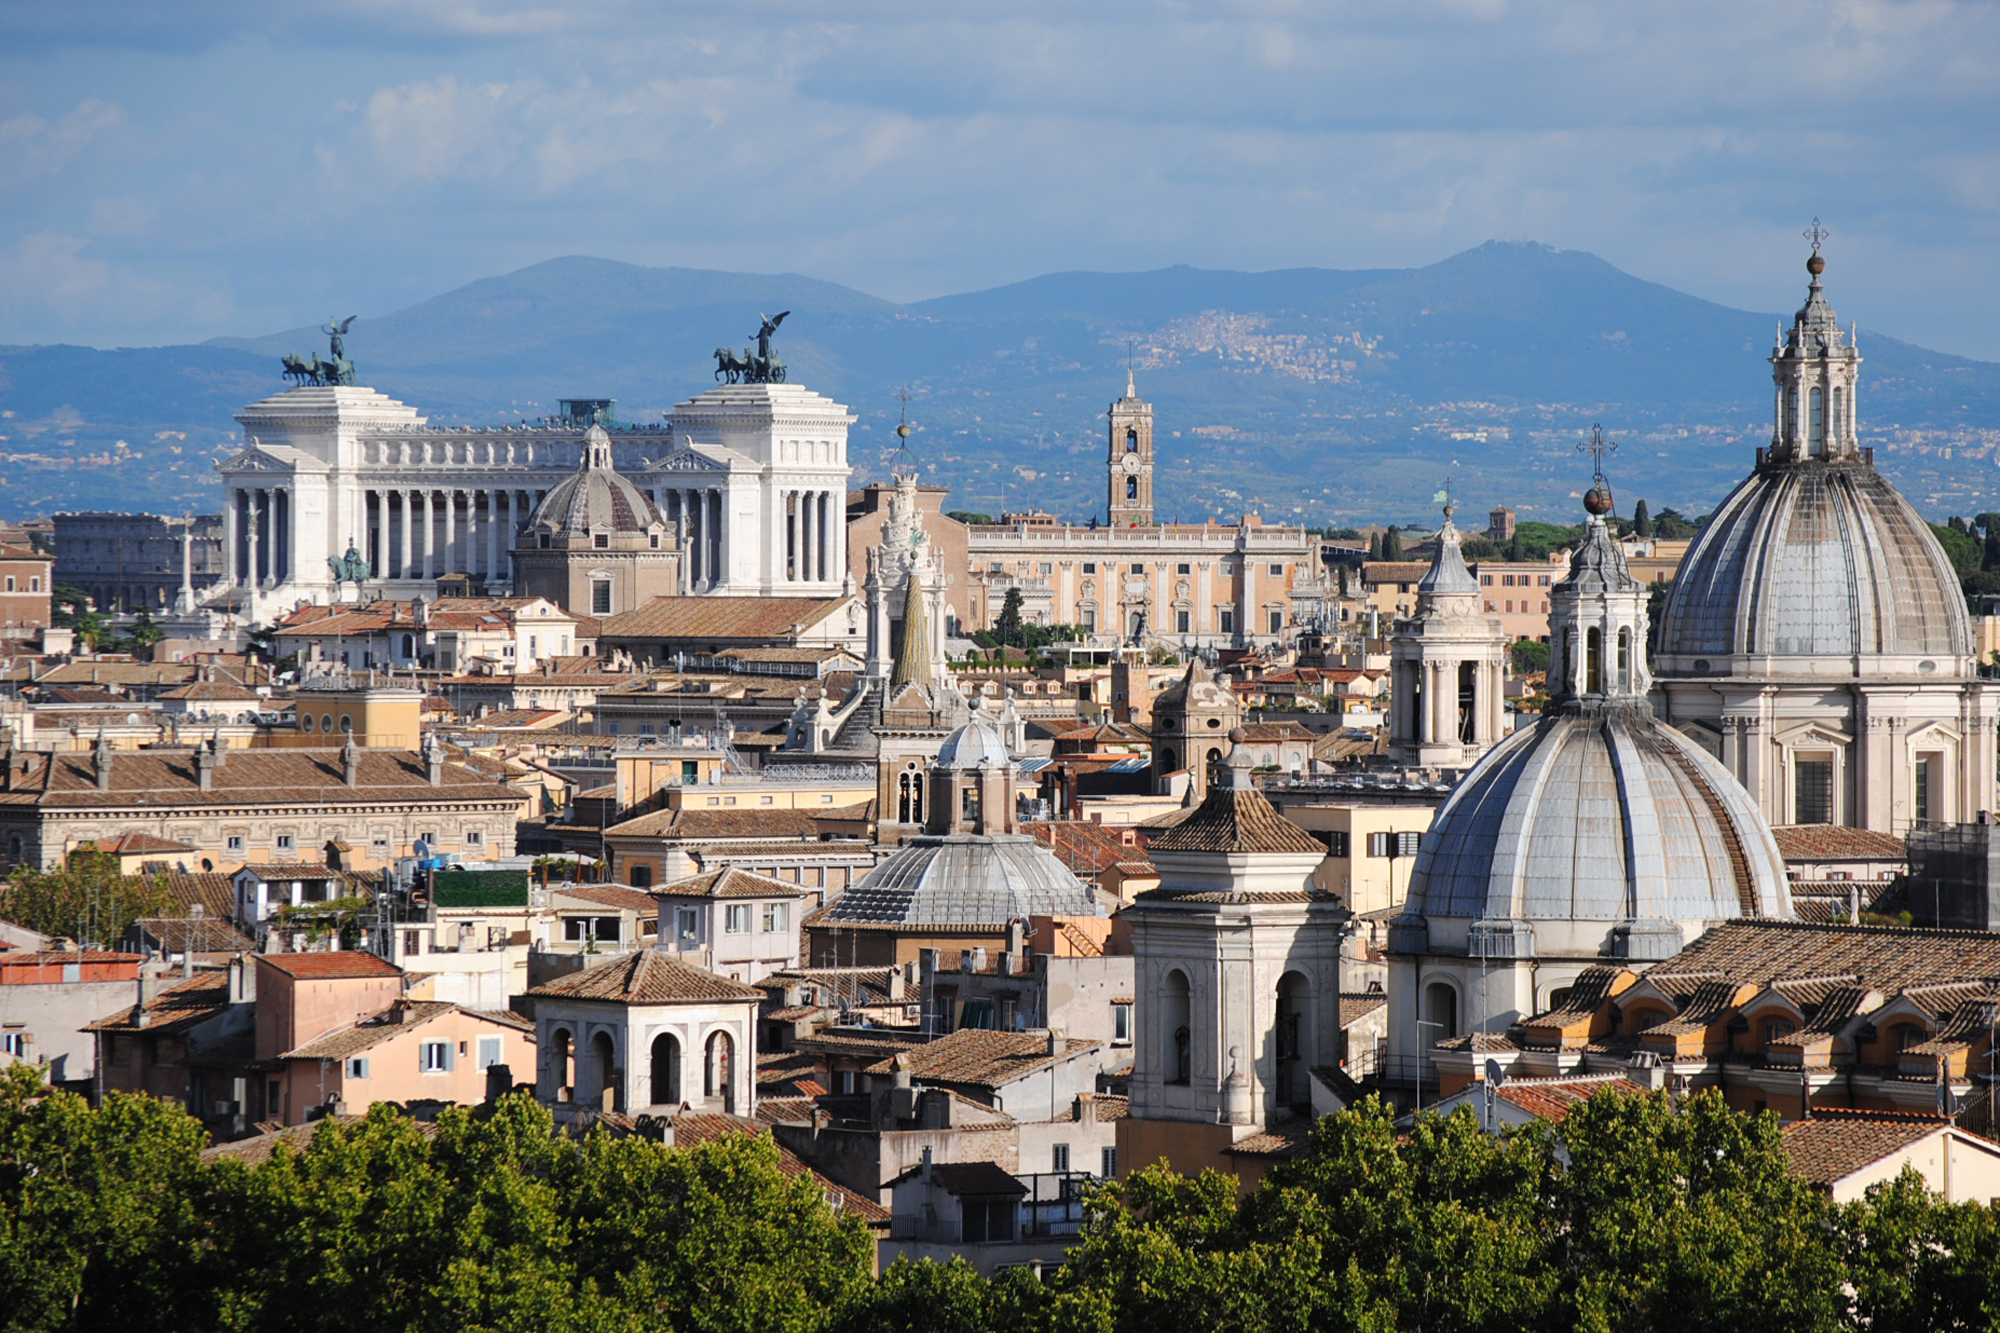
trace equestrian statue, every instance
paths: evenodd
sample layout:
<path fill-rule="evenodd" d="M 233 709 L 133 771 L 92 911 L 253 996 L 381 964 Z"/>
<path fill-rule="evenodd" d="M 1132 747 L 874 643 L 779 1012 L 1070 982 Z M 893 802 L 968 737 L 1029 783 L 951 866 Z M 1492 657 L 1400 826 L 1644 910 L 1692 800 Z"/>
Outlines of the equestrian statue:
<path fill-rule="evenodd" d="M 766 317 L 760 311 L 760 328 L 755 335 L 757 345 L 754 353 L 747 347 L 740 353 L 731 348 L 717 348 L 714 353 L 717 363 L 716 378 L 726 383 L 783 383 L 786 378 L 786 367 L 782 357 L 771 349 L 771 338 L 790 311 L 781 311 L 777 317 Z"/>
<path fill-rule="evenodd" d="M 322 361 L 315 352 L 308 360 L 290 352 L 281 358 L 284 376 L 298 386 L 313 385 L 352 385 L 356 382 L 354 365 L 344 357 L 344 335 L 356 320 L 354 315 L 343 320 L 332 319 L 319 330 L 330 338 L 330 360 Z"/>

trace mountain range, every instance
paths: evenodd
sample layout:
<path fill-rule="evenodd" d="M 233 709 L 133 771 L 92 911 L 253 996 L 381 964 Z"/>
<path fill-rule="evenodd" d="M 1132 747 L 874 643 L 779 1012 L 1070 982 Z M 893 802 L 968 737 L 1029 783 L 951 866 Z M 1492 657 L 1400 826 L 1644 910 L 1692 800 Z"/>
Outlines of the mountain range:
<path fill-rule="evenodd" d="M 1257 510 L 1271 520 L 1330 524 L 1428 520 L 1434 491 L 1448 482 L 1473 513 L 1507 502 L 1524 517 L 1571 522 L 1590 470 L 1575 445 L 1599 421 L 1621 449 L 1606 465 L 1621 502 L 1704 511 L 1746 472 L 1769 431 L 1771 315 L 1735 310 L 1632 277 L 1589 253 L 1497 241 L 1416 270 L 1061 272 L 998 288 L 900 305 L 812 277 L 642 267 L 582 256 L 552 260 L 354 323 L 345 344 L 363 382 L 412 404 L 438 424 L 484 424 L 545 415 L 561 397 L 615 397 L 620 420 L 650 422 L 713 384 L 714 349 L 744 346 L 762 314 L 790 310 L 776 340 L 793 380 L 847 403 L 857 417 L 851 454 L 859 481 L 886 474 L 905 391 L 917 459 L 962 510 L 1047 509 L 1078 520 L 1103 511 L 1104 406 L 1123 392 L 1128 371 L 1155 408 L 1159 516 L 1190 521 Z M 238 446 L 232 412 L 283 387 L 278 355 L 326 350 L 316 328 L 190 345 L 110 350 L 60 345 L 0 349 L 0 517 L 65 509 L 213 509 L 218 503 L 212 460 Z M 2000 442 L 2000 367 L 1864 333 L 1860 425 L 1882 468 L 1931 517 L 1992 509 Z"/>

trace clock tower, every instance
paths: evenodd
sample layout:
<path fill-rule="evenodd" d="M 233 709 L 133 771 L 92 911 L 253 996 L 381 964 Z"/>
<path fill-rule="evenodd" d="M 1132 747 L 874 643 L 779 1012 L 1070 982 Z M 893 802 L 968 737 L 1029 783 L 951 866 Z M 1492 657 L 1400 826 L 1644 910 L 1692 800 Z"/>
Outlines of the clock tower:
<path fill-rule="evenodd" d="M 1153 411 L 1150 404 L 1139 398 L 1129 369 L 1126 394 L 1109 407 L 1109 522 L 1114 529 L 1154 525 L 1153 492 Z"/>

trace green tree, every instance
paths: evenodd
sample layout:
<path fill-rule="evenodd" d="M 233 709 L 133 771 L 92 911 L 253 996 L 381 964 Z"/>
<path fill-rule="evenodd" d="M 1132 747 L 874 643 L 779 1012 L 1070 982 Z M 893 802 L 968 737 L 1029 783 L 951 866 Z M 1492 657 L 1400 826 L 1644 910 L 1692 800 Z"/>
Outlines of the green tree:
<path fill-rule="evenodd" d="M 1874 1333 L 1928 1333 L 1932 1330 L 1991 1328 L 2000 1309 L 2000 1229 L 1993 1209 L 1971 1204 L 1950 1205 L 1928 1190 L 1916 1173 L 1907 1170 L 1895 1180 L 1871 1188 L 1863 1201 L 1840 1209 L 1839 1230 L 1850 1283 L 1855 1287 L 1854 1322 Z"/>
<path fill-rule="evenodd" d="M 1653 535 L 1652 526 L 1647 503 L 1643 498 L 1635 503 L 1632 521 L 1632 532 L 1640 538 L 1649 538 Z"/>
<path fill-rule="evenodd" d="M 1652 522 L 1655 536 L 1662 539 L 1675 540 L 1690 538 L 1695 535 L 1697 528 L 1674 508 L 1664 508 Z"/>
<path fill-rule="evenodd" d="M 1386 561 L 1400 561 L 1404 559 L 1403 543 L 1398 528 L 1394 525 L 1390 525 L 1382 536 L 1382 559 Z"/>
<path fill-rule="evenodd" d="M 1928 525 L 1942 546 L 1958 577 L 1962 580 L 1982 569 L 1984 558 L 1984 547 L 1964 531 L 1963 520 L 1954 519 L 1951 525 Z"/>
<path fill-rule="evenodd" d="M 1000 646 L 1024 646 L 1022 636 L 1022 618 L 1023 595 L 1019 588 L 1011 587 L 1005 592 L 1001 610 L 995 625 L 995 634 Z"/>
<path fill-rule="evenodd" d="M 143 647 L 157 643 L 165 639 L 167 633 L 153 621 L 150 611 L 142 610 L 138 614 L 128 638 L 136 645 Z"/>
<path fill-rule="evenodd" d="M 205 1130 L 179 1107 L 148 1096 L 112 1094 L 95 1110 L 78 1095 L 46 1088 L 33 1065 L 16 1064 L 0 1070 L 0 1329 L 7 1333 L 78 1329 L 175 1330 L 213 1327 L 214 1307 L 207 1280 L 206 1233 L 200 1176 Z"/>
<path fill-rule="evenodd" d="M 1368 556 L 1369 560 L 1378 561 L 1383 560 L 1383 534 L 1380 532 L 1370 533 Z"/>
<path fill-rule="evenodd" d="M 946 517 L 971 526 L 992 526 L 996 521 L 992 515 L 978 511 L 946 511 Z"/>
<path fill-rule="evenodd" d="M 1512 644 L 1511 654 L 1513 668 L 1517 675 L 1541 675 L 1547 672 L 1551 658 L 1550 645 L 1539 641 L 1523 639 Z"/>
<path fill-rule="evenodd" d="M 1525 540 L 1517 525 L 1515 532 L 1510 536 L 1507 547 L 1506 559 L 1513 563 L 1524 563 L 1528 558 L 1526 552 Z"/>
<path fill-rule="evenodd" d="M 115 945 L 137 917 L 163 914 L 171 904 L 171 895 L 151 877 L 124 875 L 117 855 L 85 849 L 71 852 L 61 867 L 47 873 L 28 866 L 15 871 L 0 895 L 0 917 L 48 935 L 70 938 L 102 947 Z"/>

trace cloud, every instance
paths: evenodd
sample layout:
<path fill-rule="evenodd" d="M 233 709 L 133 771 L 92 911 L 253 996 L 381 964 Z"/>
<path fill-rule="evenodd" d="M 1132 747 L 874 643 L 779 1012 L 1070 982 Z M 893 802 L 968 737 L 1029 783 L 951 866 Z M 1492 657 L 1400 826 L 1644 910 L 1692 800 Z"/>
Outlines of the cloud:
<path fill-rule="evenodd" d="M 32 113 L 20 114 L 0 120 L 0 186 L 17 186 L 29 180 L 57 173 L 96 138 L 127 123 L 127 113 L 118 104 L 88 97 L 67 114 L 52 122 Z"/>

